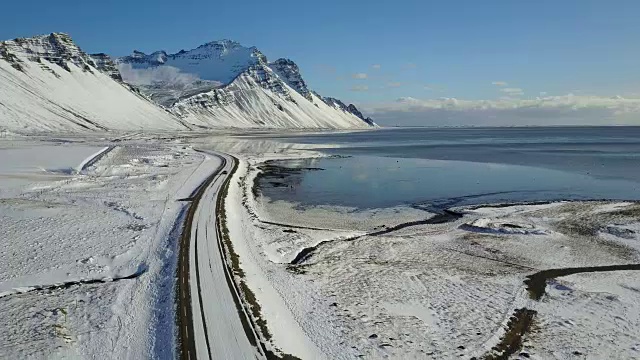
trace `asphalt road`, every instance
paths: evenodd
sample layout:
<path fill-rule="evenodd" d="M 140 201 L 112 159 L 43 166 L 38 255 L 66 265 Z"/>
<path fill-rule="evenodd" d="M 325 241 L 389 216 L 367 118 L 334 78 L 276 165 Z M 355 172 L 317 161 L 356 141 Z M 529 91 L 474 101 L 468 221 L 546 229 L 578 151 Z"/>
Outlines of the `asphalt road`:
<path fill-rule="evenodd" d="M 221 164 L 188 199 L 192 201 L 185 218 L 185 224 L 180 242 L 180 249 L 178 261 L 178 308 L 178 322 L 180 338 L 180 355 L 182 359 L 249 359 L 264 358 L 263 349 L 255 345 L 259 342 L 253 329 L 247 325 L 250 321 L 240 301 L 239 295 L 225 257 L 217 215 L 220 199 L 220 192 L 234 169 L 235 161 L 233 157 L 223 154 L 207 152 L 208 155 L 220 158 Z"/>
<path fill-rule="evenodd" d="M 223 162 L 189 197 L 191 203 L 187 212 L 179 247 L 178 263 L 177 310 L 177 322 L 179 329 L 179 343 L 181 359 L 196 359 L 196 348 L 193 324 L 193 313 L 191 307 L 191 298 L 189 264 L 189 258 L 192 226 L 195 213 L 199 203 L 205 191 L 218 176 L 225 164 Z"/>

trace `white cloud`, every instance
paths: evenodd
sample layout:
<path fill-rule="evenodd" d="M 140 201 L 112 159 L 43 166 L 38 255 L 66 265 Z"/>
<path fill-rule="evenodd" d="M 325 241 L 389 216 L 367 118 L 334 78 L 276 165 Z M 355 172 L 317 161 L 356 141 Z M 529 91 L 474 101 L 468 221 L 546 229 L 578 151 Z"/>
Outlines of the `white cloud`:
<path fill-rule="evenodd" d="M 539 95 L 542 97 L 547 96 L 547 92 L 542 91 L 538 93 L 540 94 Z"/>
<path fill-rule="evenodd" d="M 365 92 L 369 90 L 368 86 L 364 85 L 358 85 L 351 87 L 351 89 L 350 90 L 354 92 Z"/>
<path fill-rule="evenodd" d="M 508 95 L 509 96 L 519 96 L 524 95 L 524 91 L 520 88 L 501 88 L 500 91 Z"/>
<path fill-rule="evenodd" d="M 365 73 L 356 73 L 352 75 L 352 78 L 357 79 L 367 79 L 368 77 L 369 76 Z"/>
<path fill-rule="evenodd" d="M 464 126 L 564 125 L 640 125 L 640 98 L 603 97 L 593 96 L 578 96 L 570 94 L 563 96 L 550 96 L 531 99 L 523 99 L 507 97 L 496 100 L 464 100 L 452 98 L 429 99 L 403 98 L 391 103 L 363 105 L 364 112 L 382 125 L 396 125 Z"/>
<path fill-rule="evenodd" d="M 377 70 L 381 69 L 381 65 L 379 64 L 374 64 L 370 67 L 372 68 L 376 70 Z"/>
<path fill-rule="evenodd" d="M 507 86 L 508 84 L 507 82 L 501 81 L 496 81 L 492 82 L 492 85 L 499 86 Z"/>
<path fill-rule="evenodd" d="M 198 76 L 194 74 L 184 73 L 177 68 L 169 66 L 165 66 L 143 69 L 135 69 L 129 64 L 119 64 L 118 68 L 122 76 L 125 81 L 134 85 L 151 85 L 159 83 L 178 88 L 186 86 L 200 80 Z"/>

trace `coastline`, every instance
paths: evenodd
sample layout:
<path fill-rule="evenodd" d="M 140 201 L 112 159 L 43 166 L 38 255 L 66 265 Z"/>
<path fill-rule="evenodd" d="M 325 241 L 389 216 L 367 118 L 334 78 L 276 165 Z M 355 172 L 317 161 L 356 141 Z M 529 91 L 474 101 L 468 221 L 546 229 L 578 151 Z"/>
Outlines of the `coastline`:
<path fill-rule="evenodd" d="M 213 149 L 232 154 L 241 159 L 238 170 L 229 181 L 229 191 L 224 200 L 229 235 L 243 272 L 271 338 L 265 345 L 278 356 L 290 355 L 301 358 L 419 358 L 484 357 L 493 351 L 513 351 L 544 359 L 558 352 L 565 357 L 575 356 L 574 352 L 600 357 L 610 353 L 619 358 L 634 358 L 640 350 L 635 329 L 640 329 L 637 271 L 632 270 L 640 257 L 640 204 L 632 201 L 576 201 L 480 204 L 460 207 L 432 206 L 361 209 L 343 206 L 311 206 L 270 199 L 252 188 L 265 160 L 316 158 L 327 156 L 310 145 L 274 142 L 266 139 L 245 140 L 226 136 L 175 137 L 173 143 L 160 143 L 157 139 L 138 135 L 135 139 L 117 140 L 112 144 L 101 138 L 70 142 L 54 138 L 45 143 L 28 139 L 14 146 L 49 153 L 71 151 L 78 160 L 53 162 L 26 176 L 21 198 L 9 196 L 0 203 L 8 211 L 5 223 L 29 250 L 39 242 L 45 251 L 34 255 L 22 250 L 15 259 L 25 259 L 32 270 L 24 276 L 45 275 L 54 280 L 34 282 L 39 286 L 89 274 L 106 282 L 79 284 L 5 296 L 0 303 L 7 310 L 7 322 L 13 322 L 27 310 L 19 306 L 56 306 L 68 312 L 68 318 L 59 310 L 43 321 L 36 314 L 27 326 L 65 326 L 39 345 L 7 351 L 41 353 L 52 345 L 61 346 L 59 354 L 98 353 L 115 344 L 136 354 L 176 355 L 174 316 L 163 310 L 172 307 L 178 233 L 185 215 L 184 201 L 208 175 L 214 166 L 192 148 Z M 41 236 L 69 239 L 64 227 L 52 226 L 48 233 L 35 226 L 15 226 L 26 211 L 60 222 L 69 216 L 105 217 L 108 222 L 90 222 L 73 232 L 82 240 L 62 254 L 54 244 L 49 249 Z M 55 169 L 72 168 L 109 144 L 116 147 L 78 174 L 64 174 Z M 118 280 L 129 269 L 142 269 L 146 272 L 136 279 Z M 532 298 L 525 281 L 535 275 L 538 300 Z M 143 336 L 132 337 L 126 327 L 146 329 Z M 83 321 L 80 311 L 90 311 L 95 320 Z M 49 252 L 66 256 L 63 260 L 43 257 Z M 6 286 L 29 285 L 26 277 Z M 106 326 L 94 335 L 83 335 L 100 326 Z M 616 346 L 604 341 L 613 335 L 617 340 Z M 512 334 L 518 334 L 520 343 L 511 344 Z M 456 215 L 443 220 L 444 209 Z M 54 266 L 71 269 L 66 276 Z M 313 251 L 294 261 L 308 247 Z"/>
<path fill-rule="evenodd" d="M 458 238 L 467 239 L 467 247 L 485 236 L 491 238 L 548 237 L 547 242 L 564 235 L 548 227 L 538 233 L 521 225 L 504 222 L 497 225 L 486 221 L 474 224 L 485 215 L 509 217 L 524 213 L 551 213 L 563 207 L 610 208 L 635 205 L 618 201 L 555 202 L 520 204 L 489 204 L 455 208 L 462 214 L 461 219 L 450 224 L 425 225 L 421 223 L 382 237 L 371 236 L 372 231 L 335 226 L 335 216 L 331 227 L 325 223 L 333 219 L 314 215 L 337 209 L 298 209 L 291 205 L 292 212 L 285 212 L 288 222 L 275 221 L 270 217 L 269 206 L 261 197 L 256 198 L 252 189 L 261 164 L 269 160 L 321 157 L 321 153 L 296 149 L 292 152 L 280 151 L 255 155 L 235 154 L 241 158 L 238 174 L 231 183 L 230 192 L 226 200 L 228 218 L 235 218 L 230 224 L 230 237 L 237 247 L 242 269 L 249 269 L 248 286 L 253 289 L 272 334 L 275 348 L 302 358 L 350 358 L 361 355 L 377 357 L 387 355 L 417 356 L 428 346 L 410 346 L 419 342 L 411 340 L 398 347 L 398 339 L 382 341 L 379 333 L 386 327 L 380 323 L 374 326 L 371 335 L 362 329 L 361 316 L 343 316 L 335 311 L 340 307 L 339 289 L 327 292 L 330 287 L 323 281 L 328 274 L 323 267 L 327 254 L 337 254 L 358 242 L 363 243 L 378 238 L 399 242 L 405 239 L 432 238 L 439 242 L 445 241 L 460 242 Z M 432 356 L 456 356 L 462 354 L 474 356 L 485 356 L 503 340 L 512 313 L 528 302 L 523 280 L 536 269 L 545 269 L 525 256 L 509 265 L 508 259 L 499 259 L 497 270 L 508 273 L 503 267 L 524 266 L 517 271 L 498 280 L 503 290 L 491 298 L 503 304 L 494 308 L 495 317 L 485 325 L 484 331 L 489 332 L 459 340 L 466 345 L 450 345 L 452 349 L 433 352 Z M 385 311 L 383 323 L 406 322 L 409 318 L 414 330 L 438 317 L 433 315 L 422 318 L 415 305 L 383 304 L 384 311 L 367 315 L 368 323 Z M 298 266 L 289 265 L 296 253 L 306 246 L 315 246 L 328 240 L 330 244 L 309 262 Z M 494 263 L 495 252 L 479 258 L 472 250 L 459 252 L 459 257 L 471 257 Z M 315 225 L 295 222 L 302 217 L 318 220 Z M 524 345 L 528 352 L 535 353 L 534 347 L 525 336 Z M 338 212 L 339 217 L 357 216 L 357 211 Z M 380 300 L 359 305 L 380 308 Z M 574 263 L 589 265 L 589 256 L 583 257 Z M 394 209 L 397 218 L 404 216 L 400 210 Z M 305 212 L 300 217 L 288 216 L 296 212 Z M 488 303 L 481 302 L 473 305 L 481 308 Z M 561 262 L 557 259 L 551 261 L 548 267 Z M 435 216 L 422 212 L 423 219 Z M 538 313 L 532 318 L 537 319 L 547 315 Z M 387 264 L 378 264 L 380 268 L 391 266 L 387 259 Z M 278 204 L 276 212 L 281 212 L 283 204 Z M 348 261 L 331 256 L 332 261 Z M 408 331 L 406 337 L 415 336 L 414 332 Z M 603 261 L 615 261 L 616 255 Z M 425 305 L 430 299 L 422 297 Z M 361 237 L 365 239 L 356 241 L 350 240 Z M 363 279 L 351 277 L 357 282 Z M 347 308 L 342 311 L 353 311 Z"/>

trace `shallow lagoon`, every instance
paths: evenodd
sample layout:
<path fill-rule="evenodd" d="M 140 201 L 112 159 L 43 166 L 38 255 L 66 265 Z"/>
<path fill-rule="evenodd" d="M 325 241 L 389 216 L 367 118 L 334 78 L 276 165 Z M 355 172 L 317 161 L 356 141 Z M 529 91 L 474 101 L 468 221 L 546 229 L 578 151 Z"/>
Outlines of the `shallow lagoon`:
<path fill-rule="evenodd" d="M 320 150 L 327 144 L 340 144 L 338 149 L 325 148 L 326 153 L 350 157 L 273 162 L 278 166 L 301 169 L 314 168 L 324 169 L 288 172 L 262 178 L 259 183 L 263 194 L 273 200 L 284 200 L 306 205 L 337 205 L 364 208 L 386 207 L 400 205 L 450 206 L 497 202 L 541 201 L 571 199 L 579 200 L 598 199 L 640 200 L 640 127 L 621 128 L 602 127 L 598 128 L 449 129 L 397 129 L 347 134 L 334 134 L 285 139 L 286 141 L 315 143 Z"/>

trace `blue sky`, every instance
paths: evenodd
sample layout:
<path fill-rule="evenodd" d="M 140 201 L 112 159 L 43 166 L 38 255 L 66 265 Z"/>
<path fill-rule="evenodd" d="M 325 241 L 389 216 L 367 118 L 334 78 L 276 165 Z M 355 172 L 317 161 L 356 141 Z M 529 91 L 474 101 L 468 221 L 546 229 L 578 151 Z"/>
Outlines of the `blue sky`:
<path fill-rule="evenodd" d="M 271 59 L 288 56 L 299 64 L 308 83 L 322 94 L 334 96 L 358 103 L 381 103 L 404 97 L 423 99 L 450 97 L 461 99 L 498 99 L 505 96 L 525 99 L 539 96 L 575 94 L 606 96 L 640 96 L 640 1 L 626 0 L 458 1 L 397 0 L 393 1 L 328 0 L 318 1 L 212 1 L 114 0 L 105 2 L 83 1 L 31 1 L 27 3 L 13 1 L 3 5 L 3 12 L 8 15 L 0 24 L 0 37 L 6 39 L 56 31 L 68 32 L 85 51 L 106 52 L 116 56 L 129 54 L 133 49 L 145 51 L 190 49 L 208 41 L 227 38 L 258 47 Z"/>

